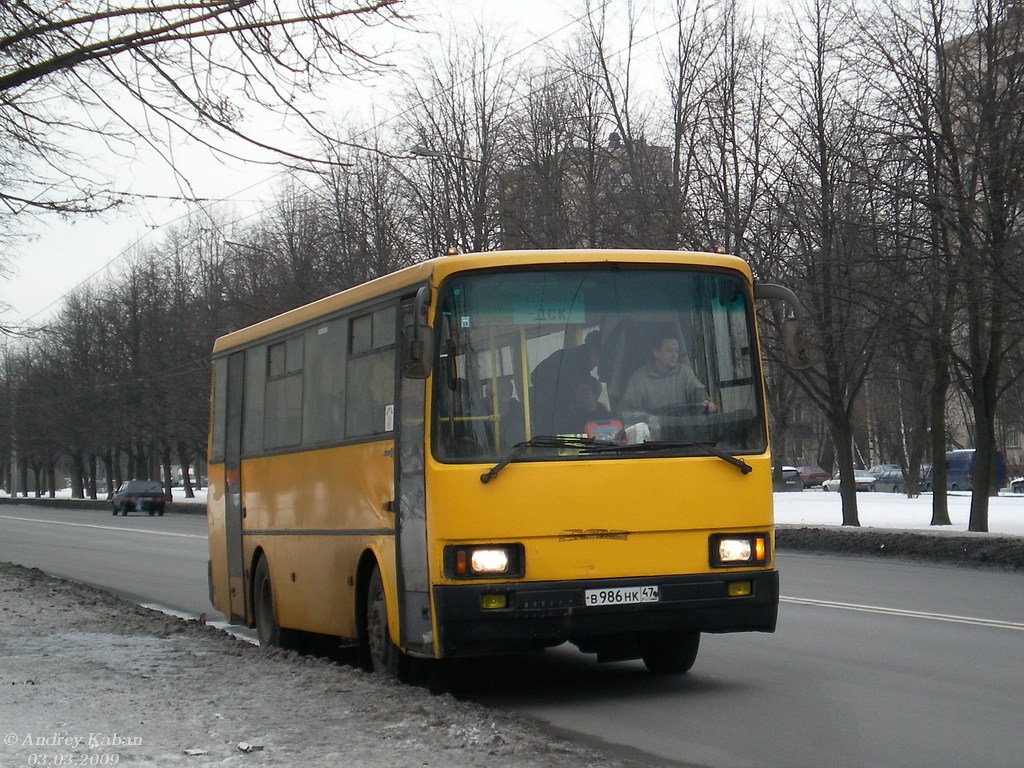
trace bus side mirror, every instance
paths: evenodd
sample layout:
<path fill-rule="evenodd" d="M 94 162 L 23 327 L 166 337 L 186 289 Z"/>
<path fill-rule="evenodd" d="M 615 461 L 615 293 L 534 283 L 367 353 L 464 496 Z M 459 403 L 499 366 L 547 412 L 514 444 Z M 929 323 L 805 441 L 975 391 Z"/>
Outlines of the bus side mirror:
<path fill-rule="evenodd" d="M 810 367 L 810 354 L 802 321 L 803 313 L 802 305 L 793 291 L 781 285 L 761 283 L 756 283 L 755 288 L 755 299 L 780 299 L 787 304 L 792 311 L 794 316 L 783 320 L 782 330 L 783 344 L 788 365 L 795 370 L 804 370 Z"/>
<path fill-rule="evenodd" d="M 784 319 L 782 329 L 784 349 L 789 367 L 795 370 L 805 370 L 810 367 L 810 357 L 805 333 L 802 322 L 795 317 Z"/>
<path fill-rule="evenodd" d="M 434 343 L 433 330 L 427 320 L 430 301 L 430 290 L 428 286 L 423 286 L 418 289 L 415 300 L 412 324 L 404 329 L 404 354 L 402 368 L 403 375 L 409 378 L 423 379 L 430 375 L 432 366 Z"/>

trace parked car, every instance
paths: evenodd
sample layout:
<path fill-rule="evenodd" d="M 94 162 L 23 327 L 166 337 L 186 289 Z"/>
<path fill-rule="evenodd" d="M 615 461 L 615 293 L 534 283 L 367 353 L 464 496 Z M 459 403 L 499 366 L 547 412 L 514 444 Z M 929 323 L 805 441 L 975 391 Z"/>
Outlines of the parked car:
<path fill-rule="evenodd" d="M 151 516 L 155 514 L 163 516 L 167 499 L 162 486 L 159 482 L 146 480 L 130 480 L 122 483 L 112 497 L 113 515 L 120 514 L 125 517 L 129 510 L 142 512 L 146 512 Z"/>
<path fill-rule="evenodd" d="M 864 470 L 855 470 L 854 478 L 857 491 L 869 491 L 874 490 L 874 485 L 876 480 L 875 476 L 869 474 Z M 840 491 L 840 473 L 838 472 L 831 478 L 823 482 L 821 487 L 826 491 Z"/>
<path fill-rule="evenodd" d="M 895 471 L 900 471 L 900 466 L 893 464 L 877 464 L 869 468 L 866 472 L 871 475 L 877 478 L 888 472 Z"/>
<path fill-rule="evenodd" d="M 947 490 L 954 491 L 964 491 L 973 490 L 975 483 L 974 471 L 975 449 L 961 449 L 952 451 L 946 453 Z M 997 489 L 1004 486 L 1006 479 L 1006 469 L 1003 455 L 997 451 L 994 456 L 994 463 L 990 483 L 992 488 Z"/>
<path fill-rule="evenodd" d="M 872 490 L 881 492 L 904 493 L 906 490 L 906 481 L 902 470 L 898 468 L 886 470 L 877 475 Z"/>
<path fill-rule="evenodd" d="M 802 491 L 804 487 L 798 468 L 790 466 L 783 466 L 781 472 L 781 477 L 774 487 L 774 491 Z"/>
<path fill-rule="evenodd" d="M 1011 481 L 1010 486 L 1011 492 L 1017 494 L 1024 493 L 1024 477 L 1017 477 Z"/>
<path fill-rule="evenodd" d="M 810 487 L 821 486 L 824 481 L 829 479 L 831 475 L 819 466 L 801 466 L 797 468 L 805 487 Z"/>

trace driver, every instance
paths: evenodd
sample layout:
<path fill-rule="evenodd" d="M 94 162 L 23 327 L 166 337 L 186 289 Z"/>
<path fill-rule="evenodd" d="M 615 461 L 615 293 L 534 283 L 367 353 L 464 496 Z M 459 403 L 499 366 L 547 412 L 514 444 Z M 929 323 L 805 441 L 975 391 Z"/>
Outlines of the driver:
<path fill-rule="evenodd" d="M 681 342 L 673 332 L 662 332 L 654 338 L 651 349 L 652 361 L 638 369 L 630 378 L 621 399 L 621 408 L 625 420 L 630 423 L 645 422 L 654 429 L 660 424 L 656 413 L 667 406 L 692 404 L 702 406 L 706 413 L 715 413 L 718 409 L 715 403 L 711 400 L 706 387 L 697 377 L 689 365 L 680 362 Z"/>

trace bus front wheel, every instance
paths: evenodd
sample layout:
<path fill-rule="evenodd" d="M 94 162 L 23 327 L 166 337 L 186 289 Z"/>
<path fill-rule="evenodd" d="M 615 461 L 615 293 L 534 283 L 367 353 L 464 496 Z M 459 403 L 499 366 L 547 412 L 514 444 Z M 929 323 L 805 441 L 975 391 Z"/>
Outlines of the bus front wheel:
<path fill-rule="evenodd" d="M 404 679 L 405 666 L 402 652 L 391 642 L 386 599 L 379 567 L 375 567 L 369 579 L 366 605 L 367 655 L 370 669 L 377 674 L 384 674 L 400 679 Z"/>
<path fill-rule="evenodd" d="M 700 631 L 683 631 L 681 632 L 663 632 L 646 634 L 640 638 L 641 657 L 648 670 L 656 674 L 683 674 L 690 670 L 695 662 L 700 642 Z"/>

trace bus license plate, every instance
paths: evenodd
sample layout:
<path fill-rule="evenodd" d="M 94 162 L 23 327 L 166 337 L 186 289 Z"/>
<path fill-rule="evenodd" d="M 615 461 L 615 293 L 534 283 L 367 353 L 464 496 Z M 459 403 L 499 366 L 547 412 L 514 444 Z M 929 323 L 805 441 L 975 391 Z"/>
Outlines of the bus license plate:
<path fill-rule="evenodd" d="M 606 589 L 599 589 L 585 590 L 584 595 L 585 606 L 594 607 L 659 602 L 659 587 L 655 585 L 642 586 Z"/>

